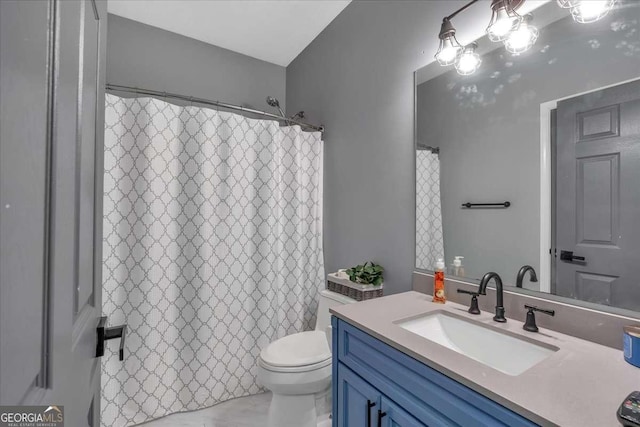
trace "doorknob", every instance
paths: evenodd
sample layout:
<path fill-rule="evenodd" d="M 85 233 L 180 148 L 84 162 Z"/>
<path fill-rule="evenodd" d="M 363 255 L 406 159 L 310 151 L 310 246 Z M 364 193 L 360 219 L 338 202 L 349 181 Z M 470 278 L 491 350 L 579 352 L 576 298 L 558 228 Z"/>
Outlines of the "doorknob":
<path fill-rule="evenodd" d="M 104 355 L 104 344 L 106 340 L 120 338 L 119 355 L 119 361 L 124 361 L 124 348 L 127 325 L 122 325 L 114 327 L 105 327 L 107 320 L 107 316 L 102 316 L 96 329 L 97 333 L 97 338 L 96 357 L 100 357 Z"/>
<path fill-rule="evenodd" d="M 585 257 L 581 256 L 574 255 L 573 251 L 569 251 L 561 250 L 560 259 L 563 261 L 570 261 L 568 262 L 577 261 L 585 261 Z"/>

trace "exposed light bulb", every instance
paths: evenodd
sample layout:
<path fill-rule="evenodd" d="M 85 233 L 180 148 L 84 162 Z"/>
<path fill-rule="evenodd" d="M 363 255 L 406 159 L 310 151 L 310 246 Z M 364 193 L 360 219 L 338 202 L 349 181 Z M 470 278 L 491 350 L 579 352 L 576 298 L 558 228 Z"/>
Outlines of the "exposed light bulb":
<path fill-rule="evenodd" d="M 471 43 L 465 47 L 463 51 L 459 56 L 455 64 L 455 67 L 459 75 L 470 75 L 476 72 L 482 62 L 480 57 L 475 51 L 477 47 L 477 43 Z"/>
<path fill-rule="evenodd" d="M 451 23 L 448 19 L 445 19 L 442 24 L 439 36 L 440 40 L 439 48 L 435 56 L 435 58 L 441 66 L 445 66 L 453 64 L 458 56 L 462 51 L 463 49 L 455 37 L 455 30 Z"/>
<path fill-rule="evenodd" d="M 463 47 L 454 45 L 449 38 L 445 40 L 441 40 L 440 47 L 438 53 L 436 53 L 435 57 L 439 64 L 444 66 L 453 64 L 459 54 L 462 50 Z"/>
<path fill-rule="evenodd" d="M 571 13 L 574 20 L 580 23 L 589 23 L 594 22 L 606 16 L 613 7 L 615 3 L 615 0 L 582 0 L 578 1 L 573 1 L 571 7 Z"/>
<path fill-rule="evenodd" d="M 503 41 L 508 37 L 509 33 L 517 27 L 521 20 L 521 17 L 512 10 L 510 5 L 509 0 L 494 0 L 492 4 L 492 15 L 490 23 L 486 31 L 490 40 L 494 42 Z"/>
<path fill-rule="evenodd" d="M 533 17 L 531 14 L 526 14 L 523 18 L 521 22 L 517 28 L 509 34 L 508 38 L 505 41 L 505 47 L 507 51 L 515 55 L 518 55 L 530 49 L 535 43 L 539 34 L 537 28 L 530 24 Z"/>

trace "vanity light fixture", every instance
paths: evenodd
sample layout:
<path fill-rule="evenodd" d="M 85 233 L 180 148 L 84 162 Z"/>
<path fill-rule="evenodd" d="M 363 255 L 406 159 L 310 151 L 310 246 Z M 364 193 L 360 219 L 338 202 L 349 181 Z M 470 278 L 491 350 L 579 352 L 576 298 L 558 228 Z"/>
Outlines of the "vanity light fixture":
<path fill-rule="evenodd" d="M 515 30 L 520 30 L 515 38 L 509 42 L 515 52 L 520 53 L 531 47 L 537 36 L 537 29 L 530 25 L 530 19 L 522 26 L 523 18 L 514 11 L 522 4 L 524 0 L 492 0 L 491 5 L 492 15 L 487 31 L 490 41 L 506 41 Z M 471 75 L 480 67 L 481 60 L 476 51 L 478 45 L 473 43 L 463 47 L 458 41 L 455 36 L 456 31 L 451 22 L 452 18 L 480 0 L 472 0 L 443 19 L 439 35 L 439 47 L 435 55 L 435 59 L 442 67 L 454 64 L 458 73 L 462 75 Z"/>
<path fill-rule="evenodd" d="M 529 14 L 522 16 L 515 11 L 526 0 L 492 0 L 490 5 L 492 13 L 486 32 L 489 39 L 494 42 L 503 41 L 507 51 L 514 55 L 519 55 L 532 47 L 538 38 L 539 32 L 537 28 L 531 24 L 533 16 Z M 479 68 L 481 61 L 480 57 L 475 51 L 477 47 L 476 43 L 469 44 L 463 48 L 455 36 L 456 31 L 452 24 L 451 19 L 480 0 L 471 0 L 453 13 L 443 19 L 439 35 L 439 47 L 434 59 L 442 66 L 454 65 L 460 75 L 471 75 Z M 589 23 L 594 22 L 606 16 L 615 4 L 617 0 L 556 0 L 560 7 L 569 9 L 574 20 L 580 23 Z"/>
<path fill-rule="evenodd" d="M 478 47 L 477 43 L 474 42 L 464 47 L 463 51 L 460 55 L 455 63 L 455 67 L 459 75 L 470 75 L 474 73 L 479 67 L 482 61 L 479 55 L 475 51 Z"/>
<path fill-rule="evenodd" d="M 451 23 L 450 19 L 448 17 L 443 19 L 439 36 L 440 41 L 439 48 L 435 56 L 435 58 L 441 66 L 445 66 L 453 64 L 462 51 L 464 49 L 457 40 L 455 36 L 455 29 Z"/>
<path fill-rule="evenodd" d="M 530 49 L 535 43 L 538 37 L 539 33 L 537 28 L 531 24 L 533 16 L 528 14 L 523 16 L 521 21 L 516 29 L 510 32 L 504 43 L 507 51 L 515 55 L 518 55 Z"/>
<path fill-rule="evenodd" d="M 486 30 L 486 32 L 490 40 L 496 42 L 505 41 L 512 32 L 517 28 L 523 18 L 516 13 L 510 0 L 492 0 L 491 6 L 492 12 L 490 23 Z"/>
<path fill-rule="evenodd" d="M 582 0 L 580 1 L 572 1 L 571 10 L 570 8 L 571 14 L 574 20 L 579 23 L 591 23 L 597 21 L 606 16 L 613 7 L 615 3 L 615 0 Z"/>

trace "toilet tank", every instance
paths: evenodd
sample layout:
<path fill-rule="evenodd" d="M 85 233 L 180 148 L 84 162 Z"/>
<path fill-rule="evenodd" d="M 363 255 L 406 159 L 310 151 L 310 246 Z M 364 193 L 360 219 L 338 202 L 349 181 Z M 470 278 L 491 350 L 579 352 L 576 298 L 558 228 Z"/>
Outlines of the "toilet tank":
<path fill-rule="evenodd" d="M 329 311 L 330 308 L 346 304 L 357 302 L 356 300 L 340 294 L 325 289 L 321 291 L 319 300 L 315 330 L 321 330 L 326 332 L 328 337 L 329 345 L 331 345 L 331 315 Z"/>

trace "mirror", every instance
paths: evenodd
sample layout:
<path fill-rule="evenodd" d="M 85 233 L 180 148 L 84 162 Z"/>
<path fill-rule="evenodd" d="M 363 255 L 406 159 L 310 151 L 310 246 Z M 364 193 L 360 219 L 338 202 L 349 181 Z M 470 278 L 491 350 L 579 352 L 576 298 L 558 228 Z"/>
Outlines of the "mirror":
<path fill-rule="evenodd" d="M 416 270 L 434 270 L 438 257 L 445 260 L 446 274 L 477 282 L 488 271 L 496 271 L 507 285 L 516 287 L 519 268 L 531 265 L 538 280 L 533 282 L 530 271 L 523 275 L 522 288 L 609 307 L 640 311 L 640 2 L 619 2 L 604 18 L 588 24 L 575 22 L 568 10 L 551 1 L 534 10 L 532 24 L 538 27 L 539 37 L 531 49 L 518 55 L 509 54 L 502 43 L 490 42 L 486 36 L 476 41 L 482 65 L 471 75 L 459 75 L 453 66 L 442 66 L 434 62 L 416 72 Z"/>

